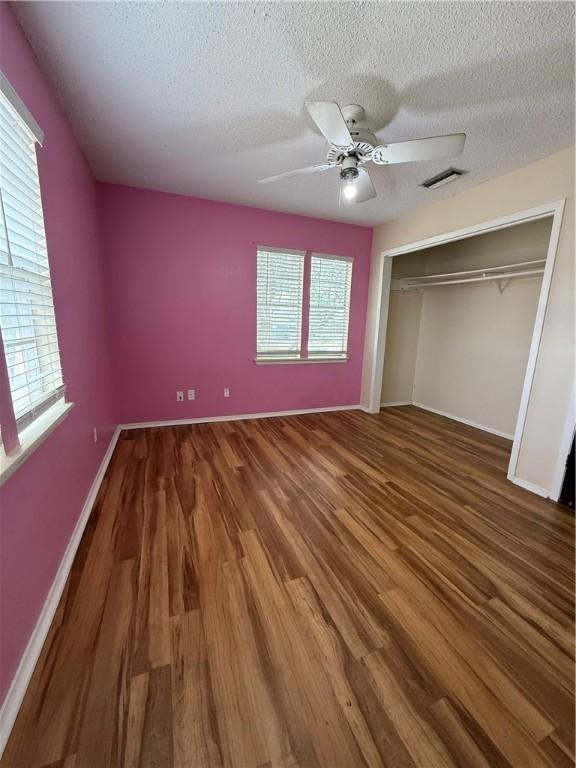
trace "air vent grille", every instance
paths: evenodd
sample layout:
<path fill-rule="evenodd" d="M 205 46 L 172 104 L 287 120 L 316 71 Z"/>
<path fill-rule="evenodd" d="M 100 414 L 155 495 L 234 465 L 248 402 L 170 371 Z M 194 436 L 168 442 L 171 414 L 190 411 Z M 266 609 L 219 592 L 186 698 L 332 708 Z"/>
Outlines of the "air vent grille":
<path fill-rule="evenodd" d="M 466 173 L 466 171 L 453 168 L 450 168 L 422 182 L 421 186 L 422 186 L 428 189 L 435 189 L 453 181 L 454 181 Z"/>

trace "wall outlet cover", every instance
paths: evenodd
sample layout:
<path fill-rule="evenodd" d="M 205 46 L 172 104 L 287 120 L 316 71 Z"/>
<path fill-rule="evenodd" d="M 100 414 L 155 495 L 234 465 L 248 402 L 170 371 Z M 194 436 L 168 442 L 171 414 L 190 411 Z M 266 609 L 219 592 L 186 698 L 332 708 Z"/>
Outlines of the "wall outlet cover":
<path fill-rule="evenodd" d="M 176 396 L 177 401 L 180 402 L 184 400 L 184 392 L 182 391 L 177 391 Z"/>

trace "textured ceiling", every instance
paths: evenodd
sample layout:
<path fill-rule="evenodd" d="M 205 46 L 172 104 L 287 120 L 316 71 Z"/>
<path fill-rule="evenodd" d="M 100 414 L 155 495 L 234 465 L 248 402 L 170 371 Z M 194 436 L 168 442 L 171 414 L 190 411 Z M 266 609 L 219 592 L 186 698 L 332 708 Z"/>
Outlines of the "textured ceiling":
<path fill-rule="evenodd" d="M 557 151 L 574 142 L 574 5 L 567 2 L 221 2 L 29 2 L 12 4 L 48 78 L 53 82 L 97 179 L 366 224 L 380 223 Z M 464 153 L 453 164 L 470 172 L 453 184 L 433 192 L 422 189 L 418 183 L 450 165 L 446 160 L 390 167 L 369 166 L 378 194 L 377 200 L 339 207 L 337 171 L 286 180 L 270 186 L 257 185 L 257 178 L 324 161 L 326 146 L 304 109 L 306 99 L 323 99 L 363 105 L 380 140 L 391 141 L 462 131 L 468 134 Z"/>

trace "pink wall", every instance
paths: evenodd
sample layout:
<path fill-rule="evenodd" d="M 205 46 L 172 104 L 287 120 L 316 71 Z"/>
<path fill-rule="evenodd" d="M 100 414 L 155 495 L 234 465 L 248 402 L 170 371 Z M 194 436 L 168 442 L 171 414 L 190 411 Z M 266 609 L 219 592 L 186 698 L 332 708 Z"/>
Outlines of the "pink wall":
<path fill-rule="evenodd" d="M 4 696 L 36 621 L 111 436 L 112 415 L 102 265 L 100 257 L 96 186 L 72 135 L 69 125 L 41 75 L 34 57 L 8 5 L 0 2 L 0 67 L 45 132 L 45 143 L 38 155 L 48 245 L 65 382 L 74 407 L 66 419 L 0 489 L 0 703 Z M 92 431 L 95 425 L 101 434 L 98 443 L 93 444 Z"/>
<path fill-rule="evenodd" d="M 100 185 L 103 251 L 109 278 L 117 416 L 120 423 L 346 405 L 359 403 L 372 229 L 164 193 L 110 185 Z M 332 364 L 256 365 L 256 244 L 314 251 L 354 257 L 349 338 L 350 361 Z M 196 401 L 176 402 L 176 389 L 196 388 Z M 223 398 L 223 387 L 230 387 L 231 399 Z"/>
<path fill-rule="evenodd" d="M 0 66 L 44 131 L 46 140 L 38 155 L 48 245 L 65 382 L 74 408 L 65 420 L 0 489 L 0 703 L 4 697 L 41 610 L 116 423 L 344 405 L 359 402 L 364 329 L 372 233 L 371 229 L 178 196 L 107 185 L 96 185 L 75 142 L 68 123 L 45 82 L 34 57 L 7 3 L 0 2 Z M 271 366 L 255 366 L 256 244 L 354 256 L 348 363 Z M 174 391 L 193 387 L 197 390 L 197 401 L 176 403 Z M 223 386 L 231 387 L 231 399 L 223 399 Z M 98 429 L 99 441 L 94 445 L 91 431 Z"/>

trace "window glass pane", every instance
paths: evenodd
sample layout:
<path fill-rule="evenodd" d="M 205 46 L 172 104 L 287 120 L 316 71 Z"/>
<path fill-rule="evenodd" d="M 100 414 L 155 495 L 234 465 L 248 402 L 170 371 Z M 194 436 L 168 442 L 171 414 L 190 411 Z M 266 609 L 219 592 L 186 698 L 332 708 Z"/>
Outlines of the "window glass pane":
<path fill-rule="evenodd" d="M 63 386 L 44 225 L 34 137 L 7 99 L 0 93 L 0 319 L 14 413 L 20 430 L 63 394 Z"/>
<path fill-rule="evenodd" d="M 347 350 L 352 265 L 353 261 L 313 255 L 311 265 L 310 304 L 308 350 L 309 356 L 346 356 Z"/>
<path fill-rule="evenodd" d="M 304 263 L 304 254 L 282 253 L 258 249 L 257 260 L 257 356 L 261 357 L 279 355 L 296 356 L 300 355 L 301 339 L 302 299 Z"/>

